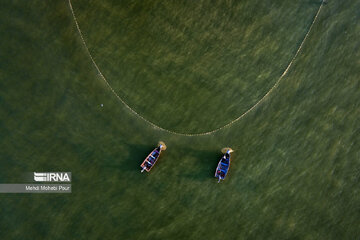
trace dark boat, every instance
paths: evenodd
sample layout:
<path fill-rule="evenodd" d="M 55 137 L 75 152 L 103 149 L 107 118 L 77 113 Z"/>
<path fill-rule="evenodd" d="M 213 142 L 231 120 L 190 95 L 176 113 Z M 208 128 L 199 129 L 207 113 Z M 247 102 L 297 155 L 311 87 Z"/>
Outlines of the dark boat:
<path fill-rule="evenodd" d="M 166 146 L 164 142 L 159 142 L 158 148 L 157 146 L 146 158 L 141 165 L 140 165 L 142 169 L 141 172 L 145 171 L 149 172 L 155 164 L 159 158 L 160 155 L 163 150 L 166 150 Z"/>
<path fill-rule="evenodd" d="M 222 158 L 220 160 L 216 169 L 215 173 L 215 177 L 218 178 L 218 183 L 222 180 L 224 180 L 227 174 L 230 167 L 231 159 L 231 152 L 233 152 L 234 151 L 230 148 L 224 148 L 222 151 L 224 154 Z"/>

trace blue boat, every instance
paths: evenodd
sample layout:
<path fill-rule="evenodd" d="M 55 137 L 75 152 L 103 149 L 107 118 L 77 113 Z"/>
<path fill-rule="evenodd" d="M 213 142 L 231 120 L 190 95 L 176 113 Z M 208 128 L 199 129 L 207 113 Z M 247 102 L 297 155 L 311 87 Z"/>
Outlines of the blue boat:
<path fill-rule="evenodd" d="M 231 152 L 233 152 L 234 151 L 230 148 L 224 148 L 222 151 L 224 154 L 222 158 L 220 160 L 216 169 L 215 173 L 215 177 L 218 178 L 218 183 L 222 180 L 224 180 L 229 170 L 231 161 Z"/>
<path fill-rule="evenodd" d="M 149 172 L 155 164 L 159 158 L 162 151 L 167 149 L 165 143 L 160 141 L 158 145 L 146 158 L 142 163 L 140 166 L 142 168 L 141 172 L 145 172 L 143 171 Z"/>

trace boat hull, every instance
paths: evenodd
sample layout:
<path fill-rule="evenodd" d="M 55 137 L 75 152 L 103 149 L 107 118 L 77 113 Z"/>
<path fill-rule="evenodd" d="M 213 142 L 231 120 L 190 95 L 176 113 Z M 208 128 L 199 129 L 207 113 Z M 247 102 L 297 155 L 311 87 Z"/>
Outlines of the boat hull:
<path fill-rule="evenodd" d="M 214 177 L 215 176 L 218 180 L 218 182 L 225 179 L 229 170 L 231 161 L 231 156 L 229 151 L 227 152 L 226 152 L 220 160 L 218 164 L 216 169 Z"/>
<path fill-rule="evenodd" d="M 142 168 L 141 172 L 145 172 L 143 171 L 149 172 L 153 167 L 156 163 L 159 158 L 162 151 L 163 150 L 166 148 L 164 144 L 159 144 L 159 146 L 154 149 L 146 158 L 142 163 L 140 166 Z"/>

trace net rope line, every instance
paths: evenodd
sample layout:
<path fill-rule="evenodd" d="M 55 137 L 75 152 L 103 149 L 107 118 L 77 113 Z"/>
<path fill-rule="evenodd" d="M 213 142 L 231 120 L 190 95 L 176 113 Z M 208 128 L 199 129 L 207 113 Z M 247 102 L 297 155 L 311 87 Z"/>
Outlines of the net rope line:
<path fill-rule="evenodd" d="M 80 28 L 74 11 L 70 0 L 68 0 L 69 6 L 77 29 L 83 44 L 93 64 L 101 78 L 105 83 L 111 91 L 122 104 L 134 114 L 143 120 L 156 129 L 164 131 L 173 134 L 183 136 L 201 136 L 208 135 L 212 134 L 233 124 L 238 121 L 244 117 L 258 106 L 267 99 L 267 98 L 279 84 L 288 72 L 296 58 L 302 49 L 319 15 L 324 3 L 324 0 L 322 0 L 319 8 L 310 26 L 294 56 L 293 57 L 280 77 L 264 96 L 259 100 L 250 108 L 239 116 L 228 123 L 220 127 L 214 129 L 210 131 L 199 133 L 183 133 L 177 132 L 163 128 L 157 125 L 144 117 L 137 112 L 132 108 L 117 94 L 100 70 L 100 69 L 92 56 L 88 47 L 84 39 L 82 32 Z"/>

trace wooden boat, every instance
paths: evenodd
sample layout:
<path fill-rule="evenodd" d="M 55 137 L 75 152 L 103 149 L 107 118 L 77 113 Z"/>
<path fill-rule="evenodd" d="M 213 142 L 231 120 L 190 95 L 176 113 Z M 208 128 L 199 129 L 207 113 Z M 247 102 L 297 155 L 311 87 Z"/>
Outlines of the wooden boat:
<path fill-rule="evenodd" d="M 167 149 L 165 143 L 160 141 L 158 145 L 146 158 L 142 163 L 141 165 L 140 165 L 142 169 L 141 172 L 147 171 L 148 172 L 150 171 L 155 164 L 159 158 L 162 151 Z"/>
<path fill-rule="evenodd" d="M 234 151 L 230 148 L 225 148 L 221 150 L 224 154 L 222 158 L 220 160 L 216 169 L 215 173 L 215 177 L 218 178 L 218 183 L 222 180 L 224 180 L 229 170 L 231 161 L 231 152 L 233 152 Z"/>

